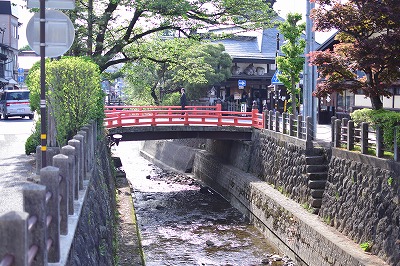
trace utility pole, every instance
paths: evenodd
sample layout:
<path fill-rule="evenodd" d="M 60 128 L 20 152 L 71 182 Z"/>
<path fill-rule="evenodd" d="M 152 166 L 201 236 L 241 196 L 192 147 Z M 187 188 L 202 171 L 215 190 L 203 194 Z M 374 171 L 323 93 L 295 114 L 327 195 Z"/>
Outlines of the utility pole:
<path fill-rule="evenodd" d="M 307 56 L 310 52 L 315 50 L 314 43 L 315 45 L 315 34 L 312 29 L 313 25 L 310 15 L 312 9 L 315 8 L 315 3 L 311 3 L 310 0 L 305 0 L 307 1 L 306 8 L 306 49 L 305 54 L 306 60 L 304 66 L 303 89 L 303 113 L 304 117 L 310 116 L 312 119 L 312 126 L 313 136 L 315 137 L 316 132 L 317 118 L 317 106 L 316 99 L 313 98 L 312 94 L 315 87 L 316 81 L 316 66 L 309 66 L 308 61 L 308 56 Z"/>

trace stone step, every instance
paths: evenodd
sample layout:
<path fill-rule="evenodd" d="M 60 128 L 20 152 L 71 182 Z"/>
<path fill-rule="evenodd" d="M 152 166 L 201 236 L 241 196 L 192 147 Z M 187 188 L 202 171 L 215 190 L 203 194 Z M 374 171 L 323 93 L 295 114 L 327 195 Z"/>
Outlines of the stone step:
<path fill-rule="evenodd" d="M 316 208 L 320 208 L 322 204 L 322 199 L 312 199 L 310 202 L 311 207 Z"/>
<path fill-rule="evenodd" d="M 323 197 L 324 189 L 311 189 L 311 195 L 314 199 L 321 198 Z"/>
<path fill-rule="evenodd" d="M 326 180 L 309 180 L 308 183 L 308 187 L 311 189 L 325 189 Z"/>
<path fill-rule="evenodd" d="M 324 165 L 325 163 L 325 158 L 322 156 L 307 156 L 306 159 L 306 164 L 309 165 Z"/>
<path fill-rule="evenodd" d="M 310 181 L 311 180 L 327 180 L 328 174 L 327 172 L 319 172 L 315 173 L 307 173 L 307 175 Z"/>
<path fill-rule="evenodd" d="M 328 168 L 327 165 L 321 164 L 323 165 L 307 165 L 306 167 L 306 171 L 307 173 L 322 172 L 326 172 Z"/>

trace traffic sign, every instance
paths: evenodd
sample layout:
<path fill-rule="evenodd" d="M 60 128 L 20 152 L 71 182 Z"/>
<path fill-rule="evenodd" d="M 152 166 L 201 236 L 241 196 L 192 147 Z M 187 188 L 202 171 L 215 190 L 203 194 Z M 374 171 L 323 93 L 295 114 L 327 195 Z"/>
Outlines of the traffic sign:
<path fill-rule="evenodd" d="M 25 82 L 24 81 L 24 76 L 18 76 L 18 78 L 17 78 L 19 83 Z"/>
<path fill-rule="evenodd" d="M 246 86 L 246 80 L 238 80 L 238 85 L 239 87 L 243 87 Z"/>
<path fill-rule="evenodd" d="M 46 10 L 45 13 L 46 20 L 45 27 L 45 56 L 50 58 L 57 57 L 62 55 L 70 49 L 74 40 L 75 36 L 75 31 L 72 22 L 69 17 L 60 11 L 54 10 Z M 35 13 L 33 17 L 28 22 L 26 31 L 28 43 L 32 50 L 39 54 L 40 54 L 40 13 Z"/>
<path fill-rule="evenodd" d="M 18 72 L 19 74 L 23 74 L 24 73 L 24 69 L 22 68 L 18 68 Z"/>
<path fill-rule="evenodd" d="M 280 76 L 281 72 L 280 70 L 276 70 L 271 80 L 271 84 L 276 85 L 283 85 L 282 81 L 281 83 L 278 77 L 279 74 Z"/>

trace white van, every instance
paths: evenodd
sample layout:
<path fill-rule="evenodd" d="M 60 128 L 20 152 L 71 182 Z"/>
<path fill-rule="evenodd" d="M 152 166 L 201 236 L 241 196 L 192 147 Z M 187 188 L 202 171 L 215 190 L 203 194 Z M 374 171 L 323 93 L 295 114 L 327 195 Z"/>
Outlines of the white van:
<path fill-rule="evenodd" d="M 30 91 L 22 89 L 11 90 L 7 90 L 0 91 L 0 119 L 1 117 L 6 121 L 9 117 L 16 116 L 20 116 L 22 119 L 26 116 L 33 120 L 34 115 L 30 107 L 30 101 L 29 97 Z"/>

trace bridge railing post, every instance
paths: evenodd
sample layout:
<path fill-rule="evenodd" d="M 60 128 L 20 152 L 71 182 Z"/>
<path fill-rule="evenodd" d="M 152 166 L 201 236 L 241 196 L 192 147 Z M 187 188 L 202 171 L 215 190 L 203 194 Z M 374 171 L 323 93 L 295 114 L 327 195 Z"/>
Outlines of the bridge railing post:
<path fill-rule="evenodd" d="M 74 147 L 78 150 L 79 166 L 79 190 L 83 189 L 83 180 L 86 179 L 86 175 L 84 165 L 85 158 L 84 155 L 84 136 L 78 134 L 73 137 L 73 139 L 79 140 L 79 144 L 78 148 L 76 147 Z"/>
<path fill-rule="evenodd" d="M 74 147 L 74 161 L 75 168 L 74 166 L 75 171 L 74 178 L 73 191 L 72 196 L 73 194 L 74 199 L 78 200 L 79 187 L 82 179 L 82 189 L 83 187 L 83 179 L 81 175 L 81 165 L 80 152 L 81 150 L 80 145 L 81 145 L 80 141 L 76 139 L 73 139 L 68 141 L 68 145 Z"/>
<path fill-rule="evenodd" d="M 268 128 L 269 130 L 273 130 L 273 118 L 272 120 L 273 115 L 273 111 L 271 109 L 269 112 L 269 123 Z"/>

